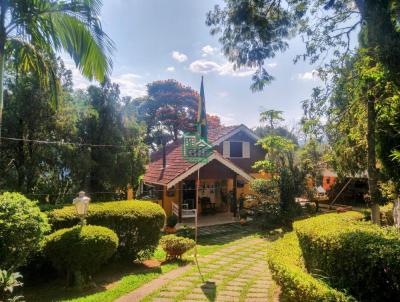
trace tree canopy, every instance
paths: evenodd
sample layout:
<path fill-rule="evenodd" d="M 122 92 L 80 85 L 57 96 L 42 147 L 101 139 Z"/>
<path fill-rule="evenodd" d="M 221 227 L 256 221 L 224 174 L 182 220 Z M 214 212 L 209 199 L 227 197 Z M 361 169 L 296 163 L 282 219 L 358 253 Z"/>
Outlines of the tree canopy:
<path fill-rule="evenodd" d="M 381 112 L 387 112 L 393 102 L 388 105 L 384 100 L 396 100 L 400 71 L 398 66 L 400 34 L 399 27 L 399 2 L 395 0 L 293 0 L 283 1 L 267 0 L 263 1 L 253 0 L 226 0 L 223 8 L 217 5 L 208 15 L 206 23 L 211 27 L 211 34 L 219 35 L 224 53 L 236 67 L 245 66 L 257 68 L 251 88 L 255 90 L 262 90 L 273 78 L 266 69 L 265 61 L 288 48 L 290 39 L 300 35 L 306 46 L 306 52 L 295 56 L 295 62 L 301 59 L 319 64 L 318 74 L 325 83 L 325 89 L 316 88 L 310 100 L 304 103 L 305 116 L 301 124 L 308 135 L 319 136 L 321 117 L 327 113 L 341 114 L 359 109 L 354 120 L 361 121 L 363 112 L 366 118 L 366 123 L 352 124 L 343 124 L 328 134 L 331 143 L 339 148 L 334 152 L 340 158 L 351 158 L 351 148 L 340 149 L 348 144 L 356 144 L 356 149 L 360 150 L 353 159 L 363 157 L 359 142 L 365 141 L 367 165 L 373 222 L 379 222 L 378 195 L 377 184 L 379 177 L 376 156 L 378 151 L 386 171 L 394 171 L 388 166 L 393 166 L 393 158 L 386 156 L 398 150 L 389 141 L 387 136 L 378 131 Z M 350 163 L 347 168 L 360 169 L 361 165 Z M 389 133 L 395 129 L 389 127 L 386 114 L 386 127 Z M 355 73 L 343 70 L 347 68 L 354 68 Z M 350 73 L 352 78 L 345 77 L 346 73 Z M 337 123 L 343 122 L 341 118 Z"/>
<path fill-rule="evenodd" d="M 159 145 L 160 134 L 167 137 L 170 140 L 176 141 L 183 132 L 191 132 L 195 131 L 195 126 L 197 110 L 197 104 L 199 97 L 198 93 L 190 87 L 183 85 L 175 80 L 169 79 L 170 80 L 156 81 L 147 85 L 147 96 L 139 100 L 140 104 L 138 110 L 141 121 L 145 122 L 147 129 L 147 134 L 146 143 L 154 145 Z"/>
<path fill-rule="evenodd" d="M 6 63 L 12 65 L 18 74 L 33 73 L 37 76 L 40 85 L 49 89 L 53 98 L 56 102 L 60 97 L 60 86 L 54 66 L 54 62 L 57 52 L 66 51 L 74 61 L 76 65 L 85 77 L 102 81 L 110 74 L 112 66 L 111 54 L 114 48 L 113 42 L 102 29 L 100 20 L 101 0 L 88 1 L 84 0 L 53 1 L 47 0 L 10 1 L 5 0 L 0 2 L 0 138 L 1 133 L 3 102 L 4 68 Z"/>

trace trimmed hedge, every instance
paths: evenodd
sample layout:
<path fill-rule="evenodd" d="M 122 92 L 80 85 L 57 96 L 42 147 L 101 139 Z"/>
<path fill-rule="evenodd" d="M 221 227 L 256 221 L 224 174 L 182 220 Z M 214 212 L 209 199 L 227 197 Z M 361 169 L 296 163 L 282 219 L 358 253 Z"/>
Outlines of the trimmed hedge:
<path fill-rule="evenodd" d="M 320 274 L 328 278 L 330 284 L 336 288 L 347 290 L 356 298 L 363 301 L 396 301 L 400 294 L 400 242 L 399 235 L 366 222 L 356 221 L 363 216 L 355 211 L 341 214 L 328 214 L 296 222 L 294 228 L 299 240 L 307 270 Z"/>
<path fill-rule="evenodd" d="M 118 238 L 114 231 L 107 228 L 99 226 L 87 226 L 76 226 L 72 228 L 58 230 L 47 237 L 45 252 L 49 257 L 54 266 L 60 271 L 66 273 L 69 285 L 82 281 L 76 279 L 82 276 L 84 283 L 88 281 L 89 277 L 100 268 L 100 266 L 104 263 L 116 252 L 118 245 Z"/>
<path fill-rule="evenodd" d="M 331 287 L 323 281 L 318 279 L 307 273 L 305 268 L 299 243 L 295 233 L 291 232 L 286 234 L 280 239 L 274 242 L 268 250 L 267 257 L 268 262 L 273 278 L 282 288 L 282 294 L 286 301 L 300 302 L 319 301 L 345 302 L 354 300 L 353 298 Z"/>
<path fill-rule="evenodd" d="M 104 226 L 109 228 L 117 234 L 119 239 L 118 256 L 129 259 L 135 259 L 153 252 L 157 246 L 160 238 L 160 231 L 164 224 L 165 218 L 165 212 L 160 206 L 152 202 L 146 201 L 130 200 L 128 201 L 119 201 L 90 204 L 88 214 L 86 218 L 88 224 Z M 71 227 L 75 225 L 79 222 L 74 206 L 69 206 L 62 209 L 58 209 L 48 212 L 49 220 L 54 230 Z"/>

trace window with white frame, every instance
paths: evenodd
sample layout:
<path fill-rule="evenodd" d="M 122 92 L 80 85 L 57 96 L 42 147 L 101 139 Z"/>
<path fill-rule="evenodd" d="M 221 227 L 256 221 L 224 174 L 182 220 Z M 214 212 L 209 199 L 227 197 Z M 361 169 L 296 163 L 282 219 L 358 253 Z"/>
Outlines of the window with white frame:
<path fill-rule="evenodd" d="M 223 146 L 223 156 L 227 158 L 250 158 L 250 144 L 249 142 L 241 141 L 224 141 Z"/>

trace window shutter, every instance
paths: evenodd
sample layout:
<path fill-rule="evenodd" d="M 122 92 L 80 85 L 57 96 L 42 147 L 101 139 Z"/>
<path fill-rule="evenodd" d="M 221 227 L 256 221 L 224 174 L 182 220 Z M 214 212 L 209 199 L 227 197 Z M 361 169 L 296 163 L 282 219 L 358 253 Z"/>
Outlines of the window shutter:
<path fill-rule="evenodd" d="M 223 157 L 228 158 L 230 157 L 230 142 L 228 141 L 224 141 L 223 144 Z"/>
<path fill-rule="evenodd" d="M 242 148 L 243 154 L 243 158 L 250 158 L 250 143 L 248 142 L 243 142 L 242 146 L 243 150 Z"/>

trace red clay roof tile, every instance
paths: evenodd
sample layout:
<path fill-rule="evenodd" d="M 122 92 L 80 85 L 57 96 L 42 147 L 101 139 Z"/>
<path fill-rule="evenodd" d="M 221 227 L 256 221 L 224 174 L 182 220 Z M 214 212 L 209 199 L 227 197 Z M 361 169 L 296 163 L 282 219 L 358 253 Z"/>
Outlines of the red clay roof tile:
<path fill-rule="evenodd" d="M 163 155 L 162 151 L 157 151 L 151 155 L 151 161 L 146 170 L 144 177 L 144 182 L 147 183 L 166 185 L 175 178 L 186 171 L 196 164 L 188 162 L 182 157 L 181 144 L 181 139 L 167 146 L 166 147 L 166 166 L 163 170 Z M 208 139 L 210 143 L 211 143 L 228 134 L 239 126 L 230 126 L 228 127 L 223 127 L 211 129 L 208 130 Z"/>

